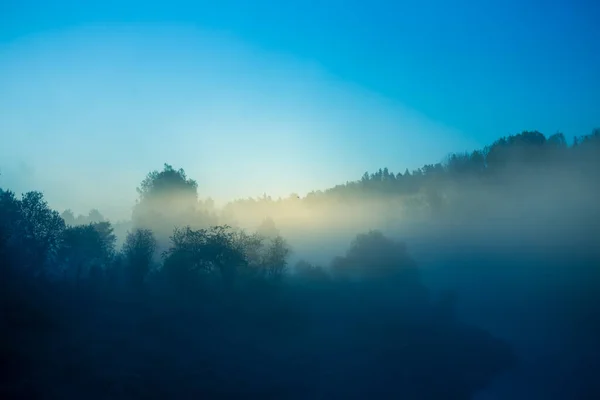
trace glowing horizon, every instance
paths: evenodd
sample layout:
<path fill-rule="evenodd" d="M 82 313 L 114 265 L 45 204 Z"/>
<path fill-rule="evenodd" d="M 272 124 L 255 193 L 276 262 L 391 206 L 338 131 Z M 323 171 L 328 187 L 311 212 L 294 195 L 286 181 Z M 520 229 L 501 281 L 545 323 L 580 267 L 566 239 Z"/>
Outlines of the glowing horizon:
<path fill-rule="evenodd" d="M 430 120 L 400 104 L 329 75 L 316 64 L 259 50 L 231 37 L 189 27 L 149 26 L 88 27 L 26 37 L 4 47 L 0 53 L 3 93 L 0 104 L 9 116 L 0 122 L 0 129 L 15 139 L 2 153 L 3 185 L 20 192 L 35 189 L 43 190 L 53 207 L 84 213 L 91 208 L 104 208 L 107 215 L 117 219 L 126 217 L 136 197 L 135 188 L 149 171 L 161 169 L 164 162 L 185 170 L 188 176 L 198 181 L 200 197 L 211 197 L 218 205 L 234 199 L 267 195 L 284 198 L 293 193 L 304 194 L 360 178 L 364 171 L 387 166 L 401 171 L 440 159 L 452 149 L 459 151 L 479 146 L 457 131 Z M 376 149 L 382 141 L 393 141 L 402 136 L 402 145 Z"/>

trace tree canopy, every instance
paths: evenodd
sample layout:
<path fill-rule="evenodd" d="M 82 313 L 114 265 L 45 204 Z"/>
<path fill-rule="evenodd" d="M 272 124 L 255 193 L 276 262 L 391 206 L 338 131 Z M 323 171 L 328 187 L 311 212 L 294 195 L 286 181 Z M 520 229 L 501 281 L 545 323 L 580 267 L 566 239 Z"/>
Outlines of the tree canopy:
<path fill-rule="evenodd" d="M 29 192 L 19 196 L 0 188 L 0 297 L 1 305 L 0 367 L 9 373 L 0 377 L 0 395 L 7 398 L 115 398 L 180 397 L 241 398 L 438 398 L 469 399 L 501 375 L 519 368 L 519 359 L 510 343 L 467 321 L 456 290 L 435 293 L 431 286 L 438 280 L 464 279 L 480 298 L 509 280 L 502 302 L 517 294 L 523 284 L 510 275 L 517 267 L 528 270 L 529 302 L 543 305 L 535 313 L 557 319 L 551 325 L 570 354 L 563 360 L 571 371 L 593 370 L 600 358 L 597 294 L 600 283 L 599 262 L 600 129 L 569 144 L 560 132 L 547 137 L 536 131 L 501 138 L 483 149 L 450 155 L 443 161 L 398 174 L 385 167 L 347 183 L 302 197 L 243 199 L 229 203 L 220 215 L 210 200 L 200 201 L 197 183 L 169 164 L 142 179 L 130 225 L 113 225 L 97 209 L 76 217 L 69 209 L 60 214 L 49 206 L 41 192 Z M 600 393 L 594 379 L 567 371 L 572 386 L 563 398 L 577 398 L 577 392 Z M 494 278 L 467 280 L 453 264 L 491 266 Z M 541 268 L 523 267 L 525 256 L 539 245 L 548 253 Z M 512 251 L 510 258 L 490 251 L 478 260 L 474 254 L 492 243 Z M 440 265 L 422 267 L 430 255 L 422 248 L 448 256 Z M 343 247 L 337 247 L 318 231 L 326 229 L 343 235 Z M 570 272 L 557 279 L 555 255 L 563 255 Z M 304 258 L 320 252 L 332 256 L 322 264 Z M 293 213 L 299 214 L 305 230 L 291 230 Z M 249 215 L 246 226 L 225 223 Z M 435 246 L 419 248 L 419 241 L 435 240 Z M 549 290 L 545 285 L 553 279 L 560 281 Z M 118 245 L 117 228 L 125 233 Z M 315 248 L 314 252 L 304 250 L 307 242 Z M 467 241 L 467 252 L 456 250 Z"/>

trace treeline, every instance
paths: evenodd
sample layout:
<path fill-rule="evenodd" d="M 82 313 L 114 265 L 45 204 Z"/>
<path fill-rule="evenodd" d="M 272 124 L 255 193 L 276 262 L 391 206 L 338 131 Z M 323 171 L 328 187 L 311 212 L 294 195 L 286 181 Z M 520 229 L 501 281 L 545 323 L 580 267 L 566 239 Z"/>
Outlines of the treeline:
<path fill-rule="evenodd" d="M 66 279 L 78 284 L 91 277 L 98 279 L 101 275 L 113 282 L 117 279 L 137 287 L 141 286 L 150 272 L 161 270 L 178 284 L 189 284 L 202 273 L 212 273 L 220 275 L 224 281 L 231 285 L 237 273 L 274 279 L 280 279 L 287 266 L 287 257 L 291 249 L 280 235 L 270 237 L 256 233 L 251 234 L 226 226 L 214 226 L 203 229 L 182 228 L 176 227 L 170 236 L 170 245 L 164 252 L 158 252 L 156 234 L 148 228 L 137 228 L 128 233 L 121 248 L 116 249 L 116 237 L 109 221 L 93 222 L 73 225 L 67 224 L 57 211 L 52 210 L 39 192 L 25 193 L 20 200 L 13 192 L 0 190 L 0 248 L 5 273 L 19 271 L 32 276 L 41 276 L 51 279 Z M 71 218 L 71 223 L 80 222 Z"/>
<path fill-rule="evenodd" d="M 363 191 L 381 191 L 386 193 L 409 194 L 417 193 L 432 183 L 439 184 L 443 180 L 459 181 L 467 179 L 495 179 L 507 174 L 536 172 L 541 173 L 547 172 L 547 169 L 558 170 L 566 168 L 580 168 L 586 170 L 591 166 L 599 167 L 598 154 L 600 146 L 600 129 L 595 129 L 592 134 L 576 137 L 570 146 L 561 132 L 547 137 L 538 131 L 528 131 L 502 138 L 480 150 L 476 150 L 470 153 L 451 153 L 445 161 L 434 164 L 428 164 L 411 172 L 407 169 L 402 173 L 394 173 L 385 168 L 372 173 L 365 172 L 361 179 L 324 191 L 321 195 L 349 195 Z M 306 197 L 319 196 L 320 192 L 313 192 Z"/>
<path fill-rule="evenodd" d="M 565 186 L 563 193 L 552 193 L 547 195 L 566 195 L 576 203 L 578 194 L 568 192 L 583 187 L 589 191 L 586 196 L 598 195 L 600 178 L 600 130 L 596 129 L 590 134 L 576 138 L 570 145 L 561 133 L 547 137 L 538 132 L 525 132 L 500 139 L 482 149 L 467 153 L 452 153 L 442 162 L 426 165 L 413 171 L 395 172 L 385 167 L 370 173 L 366 172 L 360 179 L 342 184 L 323 191 L 314 191 L 301 198 L 295 194 L 277 199 L 267 196 L 234 200 L 226 205 L 219 215 L 227 224 L 256 226 L 261 219 L 272 216 L 283 229 L 285 224 L 296 224 L 289 215 L 300 215 L 305 211 L 318 220 L 324 220 L 339 213 L 336 220 L 345 224 L 343 214 L 352 213 L 352 207 L 365 205 L 380 210 L 385 219 L 376 223 L 404 224 L 409 220 L 433 219 L 440 221 L 445 218 L 465 220 L 474 216 L 483 219 L 498 213 L 498 204 L 503 201 L 517 209 L 523 197 L 529 197 L 529 201 L 536 202 L 533 195 L 553 187 L 559 192 L 559 186 Z"/>
<path fill-rule="evenodd" d="M 368 198 L 403 199 L 402 206 L 411 210 L 426 209 L 441 220 L 445 216 L 476 219 L 484 214 L 513 215 L 524 195 L 551 186 L 535 200 L 552 195 L 552 202 L 567 210 L 565 218 L 575 223 L 596 218 L 588 211 L 596 208 L 600 167 L 600 130 L 567 145 L 561 134 L 548 137 L 533 131 L 501 139 L 479 152 L 452 155 L 444 162 L 397 175 L 385 169 L 327 191 L 273 202 L 269 197 L 233 202 L 218 212 L 210 201 L 199 200 L 197 182 L 169 165 L 148 174 L 140 185 L 131 220 L 119 244 L 113 224 L 94 209 L 86 217 L 53 210 L 38 191 L 21 195 L 0 188 L 0 300 L 2 305 L 0 367 L 10 373 L 0 376 L 1 398 L 278 398 L 430 398 L 467 399 L 490 383 L 494 377 L 515 365 L 516 359 L 510 347 L 481 329 L 463 324 L 455 315 L 455 295 L 431 293 L 424 285 L 420 271 L 405 244 L 374 230 L 355 236 L 346 252 L 322 267 L 302 260 L 290 268 L 292 248 L 278 229 L 277 206 L 314 210 L 328 206 L 309 223 L 333 224 L 330 204 Z M 569 178 L 590 192 L 574 192 L 555 198 Z M 263 223 L 245 230 L 237 221 L 246 212 Z M 382 211 L 374 209 L 367 213 L 368 218 Z M 594 240 L 595 226 L 586 235 Z M 581 214 L 580 204 L 591 206 Z"/>
<path fill-rule="evenodd" d="M 589 171 L 591 165 L 598 169 L 600 140 L 600 129 L 595 129 L 591 134 L 576 137 L 570 146 L 561 132 L 547 137 L 538 131 L 527 131 L 499 139 L 482 149 L 467 153 L 451 153 L 445 161 L 426 165 L 414 170 L 395 173 L 386 167 L 374 172 L 365 172 L 361 179 L 348 182 L 323 191 L 311 191 L 303 200 L 309 202 L 325 201 L 333 198 L 339 200 L 349 200 L 363 196 L 384 194 L 391 195 L 414 195 L 428 190 L 445 182 L 459 182 L 471 179 L 480 180 L 493 180 L 508 175 L 536 172 L 542 174 L 550 170 L 571 169 L 580 169 Z M 293 194 L 287 199 L 274 200 L 269 195 L 254 199 L 238 200 L 242 202 L 258 202 L 297 201 L 297 195 Z"/>
<path fill-rule="evenodd" d="M 204 227 L 215 225 L 250 226 L 254 229 L 263 219 L 272 218 L 279 224 L 289 210 L 305 210 L 329 212 L 332 205 L 363 203 L 370 200 L 386 203 L 398 213 L 439 217 L 450 215 L 496 212 L 496 202 L 487 201 L 489 208 L 485 208 L 484 200 L 465 210 L 460 208 L 477 200 L 473 192 L 496 192 L 492 195 L 508 200 L 519 200 L 519 196 L 536 189 L 535 185 L 569 184 L 565 180 L 577 180 L 577 184 L 584 185 L 590 190 L 597 188 L 600 181 L 600 128 L 590 134 L 576 137 L 570 145 L 561 132 L 548 137 L 537 131 L 523 133 L 502 138 L 482 149 L 467 153 L 452 153 L 442 162 L 426 165 L 415 170 L 395 173 L 386 167 L 371 173 L 367 172 L 359 179 L 322 191 L 312 191 L 303 198 L 294 193 L 287 197 L 275 199 L 269 196 L 233 200 L 218 211 L 209 197 L 204 200 L 198 197 L 198 183 L 188 178 L 183 170 L 177 170 L 166 164 L 163 171 L 155 171 L 148 175 L 138 190 L 142 199 L 149 190 L 167 192 L 170 200 L 166 201 L 164 196 L 154 196 L 154 200 L 136 205 L 131 221 L 118 223 L 116 227 L 121 237 L 134 226 L 146 226 L 150 220 L 163 236 L 168 236 L 173 226 L 193 225 Z M 68 210 L 61 214 L 68 224 L 79 224 L 103 221 L 104 217 L 96 210 L 91 210 L 89 214 L 76 217 Z M 162 182 L 157 189 L 151 189 L 151 181 Z M 163 215 L 165 208 L 179 211 Z"/>
<path fill-rule="evenodd" d="M 1 398 L 247 398 L 300 399 L 321 397 L 362 398 L 370 394 L 382 397 L 467 399 L 516 362 L 510 346 L 479 329 L 460 322 L 454 317 L 452 296 L 433 297 L 421 281 L 419 270 L 403 244 L 374 231 L 356 236 L 345 255 L 334 258 L 327 268 L 300 261 L 293 276 L 287 272 L 290 248 L 271 220 L 267 220 L 254 233 L 225 226 L 194 227 L 210 222 L 211 214 L 193 206 L 197 200 L 195 183 L 168 166 L 161 172 L 151 173 L 142 184 L 133 219 L 135 225 L 118 249 L 110 221 L 103 220 L 80 224 L 72 217 L 68 224 L 58 212 L 50 208 L 40 192 L 25 193 L 20 199 L 12 191 L 0 190 L 1 323 L 0 366 L 6 372 L 0 378 Z M 165 241 L 168 224 L 195 216 L 186 226 L 176 226 Z"/>

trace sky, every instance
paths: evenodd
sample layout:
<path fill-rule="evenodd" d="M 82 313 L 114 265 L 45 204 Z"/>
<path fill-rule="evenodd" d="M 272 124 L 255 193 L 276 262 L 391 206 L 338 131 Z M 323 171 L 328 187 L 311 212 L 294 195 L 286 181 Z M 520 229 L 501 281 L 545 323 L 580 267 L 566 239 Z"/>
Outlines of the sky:
<path fill-rule="evenodd" d="M 218 202 L 266 193 L 276 197 L 330 187 L 386 166 L 395 172 L 441 161 L 451 152 L 478 149 L 502 136 L 534 129 L 549 135 L 561 130 L 568 138 L 589 133 L 600 124 L 600 5 L 593 0 L 505 1 L 293 1 L 113 1 L 95 2 L 4 0 L 0 5 L 0 185 L 21 192 L 34 189 L 43 191 L 52 207 L 83 212 L 95 207 L 113 218 L 128 218 L 136 195 L 135 188 L 147 173 L 169 163 L 198 181 L 200 197 L 212 196 Z"/>

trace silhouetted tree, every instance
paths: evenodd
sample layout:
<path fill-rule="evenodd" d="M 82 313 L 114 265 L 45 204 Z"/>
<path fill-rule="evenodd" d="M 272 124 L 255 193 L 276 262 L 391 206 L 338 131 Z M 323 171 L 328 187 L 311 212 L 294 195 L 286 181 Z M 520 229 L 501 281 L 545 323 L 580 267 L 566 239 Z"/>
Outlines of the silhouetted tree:
<path fill-rule="evenodd" d="M 76 225 L 76 219 L 74 214 L 72 210 L 68 209 L 61 214 L 61 216 L 65 222 L 65 225 L 68 226 L 72 226 Z"/>
<path fill-rule="evenodd" d="M 195 228 L 202 227 L 214 222 L 214 217 L 210 215 L 204 204 L 199 203 L 198 198 L 196 181 L 189 179 L 183 169 L 175 170 L 171 165 L 165 164 L 163 171 L 154 171 L 148 174 L 138 189 L 139 198 L 134 208 L 132 217 L 133 225 L 137 228 L 143 228 L 152 230 L 159 240 L 167 239 L 174 227 L 191 226 Z"/>
<path fill-rule="evenodd" d="M 260 225 L 257 229 L 256 232 L 266 238 L 274 238 L 281 234 L 280 233 L 280 232 L 277 228 L 273 219 L 269 217 L 269 218 L 264 219 Z"/>
<path fill-rule="evenodd" d="M 232 286 L 235 280 L 237 269 L 246 262 L 245 256 L 241 248 L 235 244 L 235 233 L 227 226 L 216 226 L 208 229 L 193 230 L 189 227 L 175 229 L 171 238 L 171 247 L 162 255 L 165 259 L 164 269 L 178 285 L 183 286 L 191 282 L 197 282 L 200 274 L 208 274 L 214 272 L 219 272 L 227 288 Z"/>
<path fill-rule="evenodd" d="M 62 232 L 66 226 L 57 211 L 50 209 L 41 192 L 27 192 L 17 204 L 16 213 L 13 213 L 13 239 L 19 250 L 19 262 L 26 270 L 39 274 L 58 250 L 62 239 Z"/>
<path fill-rule="evenodd" d="M 408 255 L 405 244 L 401 242 L 397 242 L 385 237 L 380 231 L 370 231 L 369 233 L 357 235 L 346 254 L 343 258 L 336 261 L 336 269 L 341 269 L 359 278 L 363 278 L 389 276 L 399 273 L 406 273 L 414 277 L 417 272 L 416 262 Z"/>
<path fill-rule="evenodd" d="M 316 265 L 310 263 L 305 260 L 300 260 L 295 264 L 294 270 L 298 278 L 307 280 L 311 282 L 327 281 L 330 277 L 327 271 L 323 267 Z"/>
<path fill-rule="evenodd" d="M 20 206 L 19 201 L 15 196 L 13 192 L 0 189 L 0 271 L 3 281 L 7 279 L 7 275 L 12 264 L 12 258 L 16 252 L 15 247 L 18 243 L 18 222 L 20 218 Z"/>
<path fill-rule="evenodd" d="M 267 238 L 257 232 L 250 234 L 242 230 L 234 232 L 234 245 L 239 253 L 244 254 L 245 261 L 241 266 L 240 273 L 246 278 L 254 278 L 260 275 L 263 261 L 265 245 L 267 241 Z"/>
<path fill-rule="evenodd" d="M 291 252 L 291 250 L 286 242 L 282 237 L 278 235 L 271 240 L 267 247 L 263 262 L 267 277 L 274 280 L 279 281 L 284 275 L 286 271 L 288 262 L 288 258 Z"/>
<path fill-rule="evenodd" d="M 145 229 L 138 229 L 127 235 L 123 248 L 123 252 L 130 281 L 135 287 L 140 287 L 151 269 L 153 259 L 157 244 L 152 231 Z"/>
<path fill-rule="evenodd" d="M 66 267 L 65 273 L 72 271 L 74 275 L 75 280 L 79 283 L 84 273 L 90 274 L 92 268 L 104 268 L 111 262 L 114 255 L 116 238 L 109 222 L 102 222 L 93 224 L 67 227 L 63 233 L 63 240 L 60 252 L 60 258 Z"/>
<path fill-rule="evenodd" d="M 66 209 L 61 215 L 67 226 L 75 226 L 84 225 L 103 222 L 107 222 L 106 218 L 96 209 L 93 209 L 89 211 L 88 215 L 78 215 L 76 218 L 72 210 Z"/>

